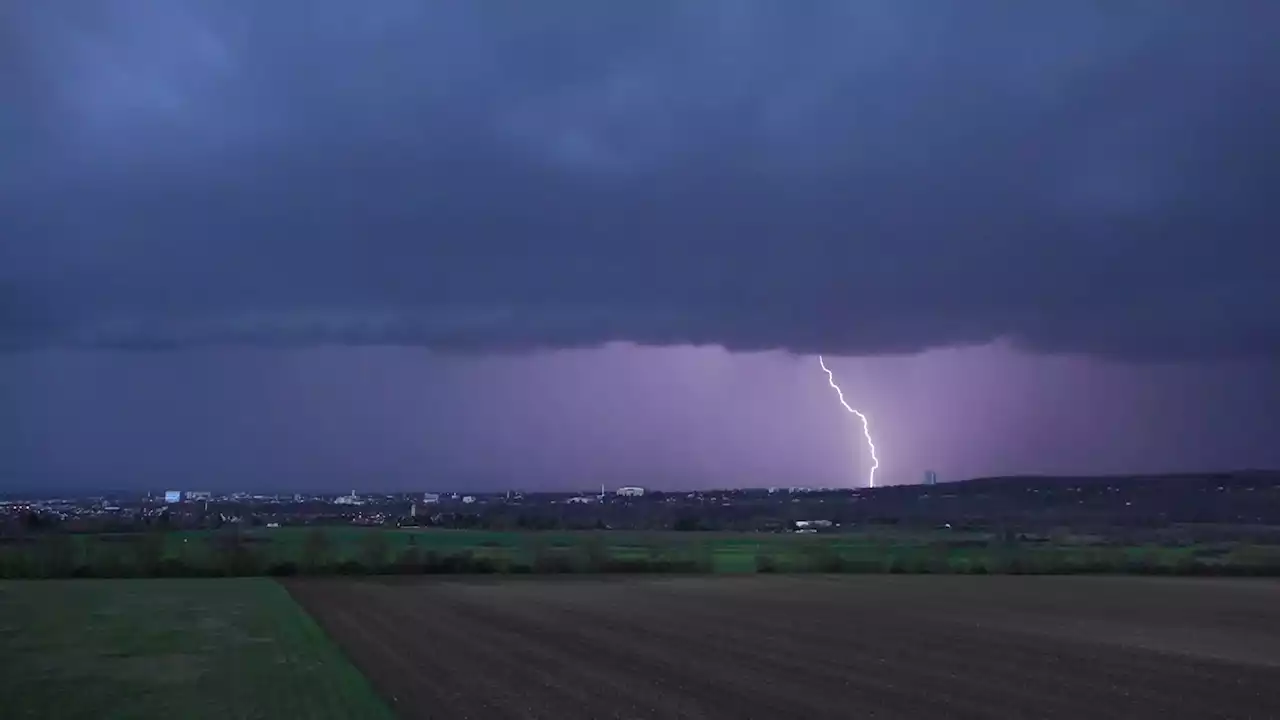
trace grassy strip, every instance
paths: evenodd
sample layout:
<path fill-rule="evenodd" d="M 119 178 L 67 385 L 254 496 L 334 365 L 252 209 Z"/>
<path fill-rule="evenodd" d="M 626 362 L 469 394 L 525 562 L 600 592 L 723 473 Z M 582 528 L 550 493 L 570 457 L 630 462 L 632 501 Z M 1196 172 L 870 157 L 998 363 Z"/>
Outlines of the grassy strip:
<path fill-rule="evenodd" d="M 245 578 L 234 580 L 76 580 L 35 583 L 10 581 L 0 583 L 0 691 L 5 699 L 5 718 L 222 718 L 235 717 L 392 718 L 389 707 L 282 587 L 268 579 Z"/>
<path fill-rule="evenodd" d="M 500 542 L 485 535 L 449 532 L 402 532 L 370 529 L 353 533 L 316 530 L 279 535 L 286 542 L 272 542 L 272 536 L 231 533 L 181 535 L 154 533 L 107 540 L 51 535 L 29 542 L 0 547 L 0 577 L 28 578 L 99 577 L 165 577 L 501 573 L 521 574 L 766 572 L 1009 574 L 1280 575 L 1280 552 L 1274 547 L 1241 545 L 1224 553 L 1221 548 L 1171 547 L 1078 546 L 1028 543 L 913 542 L 908 538 L 870 542 L 844 536 L 798 538 L 794 536 L 721 537 L 684 533 L 630 537 L 605 533 L 504 535 Z"/>

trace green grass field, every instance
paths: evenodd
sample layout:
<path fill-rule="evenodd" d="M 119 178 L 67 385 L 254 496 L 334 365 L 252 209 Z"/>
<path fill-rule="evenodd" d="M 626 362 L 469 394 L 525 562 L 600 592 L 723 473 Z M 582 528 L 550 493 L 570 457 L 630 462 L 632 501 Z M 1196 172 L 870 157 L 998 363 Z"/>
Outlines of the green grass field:
<path fill-rule="evenodd" d="M 1054 568 L 1073 570 L 1089 566 L 1118 570 L 1143 566 L 1172 570 L 1194 563 L 1244 568 L 1280 563 L 1280 548 L 1236 543 L 1174 547 L 1150 545 L 1122 546 L 1081 543 L 1020 544 L 1003 548 L 984 535 L 946 532 L 912 531 L 810 535 L 716 532 L 637 532 L 593 531 L 537 532 L 422 529 L 394 530 L 342 526 L 324 528 L 330 543 L 329 555 L 336 561 L 359 561 L 369 534 L 378 533 L 385 539 L 389 558 L 394 558 L 410 548 L 447 555 L 465 552 L 507 563 L 531 563 L 536 554 L 573 554 L 594 543 L 612 558 L 642 560 L 664 557 L 674 559 L 705 558 L 716 573 L 750 573 L 758 571 L 764 557 L 779 571 L 805 571 L 831 554 L 858 568 L 902 571 L 969 572 L 978 569 L 1002 573 L 1014 564 L 1030 570 Z M 300 562 L 311 529 L 302 527 L 255 529 L 246 535 L 261 539 L 254 546 L 267 562 Z M 200 560 L 208 545 L 208 531 L 172 534 L 167 548 L 174 557 Z"/>
<path fill-rule="evenodd" d="M 394 558 L 410 548 L 446 555 L 465 553 L 506 563 L 532 563 L 536 554 L 573 554 L 594 543 L 614 559 L 647 560 L 661 557 L 679 560 L 701 557 L 709 560 L 714 571 L 725 573 L 749 573 L 757 571 L 757 558 L 767 556 L 773 559 L 781 570 L 801 570 L 816 548 L 825 548 L 853 561 L 882 562 L 895 555 L 906 559 L 936 555 L 936 548 L 950 538 L 937 539 L 926 533 L 887 538 L 856 535 L 809 536 L 789 534 L 690 532 L 641 532 L 585 531 L 539 532 L 421 529 L 394 530 L 338 526 L 323 529 L 330 542 L 329 556 L 336 562 L 360 561 L 368 536 L 376 533 L 386 540 L 388 556 Z M 245 536 L 267 562 L 301 562 L 311 528 L 288 527 L 248 531 Z M 207 561 L 210 534 L 207 530 L 171 534 L 166 550 L 170 557 L 199 563 Z M 953 547 L 948 551 L 960 557 L 966 553 Z"/>
<path fill-rule="evenodd" d="M 445 572 L 478 571 L 477 562 L 494 572 L 598 572 L 607 565 L 631 571 L 670 570 L 725 573 L 780 572 L 1076 573 L 1211 574 L 1275 575 L 1280 572 L 1280 547 L 1240 542 L 1120 545 L 1085 536 L 1035 542 L 999 542 L 989 534 L 899 530 L 811 535 L 750 533 L 589 531 L 541 532 L 376 528 L 332 526 L 321 528 L 297 527 L 111 535 L 47 536 L 37 541 L 0 546 L 0 577 L 36 577 L 222 574 L 244 575 L 302 572 L 319 565 L 336 572 L 371 572 L 397 564 L 406 567 L 464 556 L 466 561 Z M 228 556 L 228 541 L 238 555 Z"/>
<path fill-rule="evenodd" d="M 210 579 L 0 581 L 0 714 L 5 718 L 68 718 L 139 720 L 150 718 L 392 718 L 388 708 L 357 671 L 280 585 L 267 578 Z"/>

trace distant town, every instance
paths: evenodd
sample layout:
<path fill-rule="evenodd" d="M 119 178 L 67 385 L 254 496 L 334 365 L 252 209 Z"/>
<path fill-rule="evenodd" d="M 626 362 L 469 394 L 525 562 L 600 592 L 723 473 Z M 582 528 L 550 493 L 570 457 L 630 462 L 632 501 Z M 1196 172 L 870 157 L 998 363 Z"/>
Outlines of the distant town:
<path fill-rule="evenodd" d="M 347 493 L 217 493 L 193 488 L 81 497 L 0 500 L 0 519 L 10 526 L 16 520 L 78 532 L 130 531 L 139 527 L 200 528 L 240 525 L 265 528 L 300 525 L 413 526 L 478 529 L 644 529 L 770 532 L 832 532 L 868 525 L 897 525 L 979 529 L 1013 526 L 1038 527 L 1058 524 L 1149 527 L 1172 523 L 1223 523 L 1235 525 L 1280 525 L 1280 472 L 1249 472 L 1126 477 L 1023 477 L 987 478 L 949 483 L 846 489 L 787 487 L 670 492 L 627 486 L 588 492 L 451 492 L 377 493 L 352 490 Z"/>

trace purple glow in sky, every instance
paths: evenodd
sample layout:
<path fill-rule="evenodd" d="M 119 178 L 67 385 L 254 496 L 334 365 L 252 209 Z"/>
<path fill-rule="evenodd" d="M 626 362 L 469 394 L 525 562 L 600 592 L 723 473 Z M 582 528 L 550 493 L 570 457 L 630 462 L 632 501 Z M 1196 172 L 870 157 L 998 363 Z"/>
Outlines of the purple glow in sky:
<path fill-rule="evenodd" d="M 850 462 L 860 436 L 810 357 L 771 353 L 734 354 L 712 347 L 646 348 L 618 344 L 595 350 L 568 350 L 534 356 L 442 358 L 421 350 L 391 348 L 205 349 L 149 354 L 63 351 L 0 356 L 0 380 L 17 428 L 4 455 L 8 473 L 73 485 L 107 480 L 156 487 L 172 484 L 213 487 L 564 488 L 636 483 L 660 488 L 791 485 L 852 487 L 863 483 Z M 983 474 L 1154 471 L 1280 464 L 1273 420 L 1280 387 L 1263 364 L 1135 366 L 1083 358 L 1034 356 L 995 345 L 895 357 L 825 359 L 847 387 L 858 387 L 860 405 L 875 419 L 882 484 L 918 482 L 925 469 L 937 470 L 944 481 Z"/>

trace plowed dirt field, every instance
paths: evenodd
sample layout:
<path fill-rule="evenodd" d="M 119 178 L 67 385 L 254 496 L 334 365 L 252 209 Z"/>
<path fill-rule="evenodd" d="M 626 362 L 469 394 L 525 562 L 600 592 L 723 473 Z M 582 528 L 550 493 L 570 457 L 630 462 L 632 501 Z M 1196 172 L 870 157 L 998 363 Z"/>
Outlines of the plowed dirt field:
<path fill-rule="evenodd" d="M 294 580 L 288 587 L 405 718 L 763 718 L 1063 718 L 1075 720 L 1110 718 L 1280 718 L 1280 582 L 1129 578 L 905 576 L 759 577 L 744 578 Z"/>

